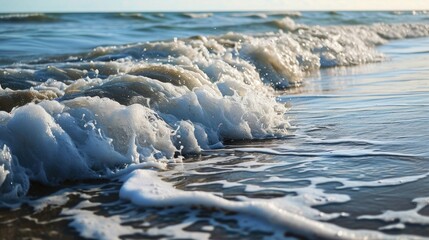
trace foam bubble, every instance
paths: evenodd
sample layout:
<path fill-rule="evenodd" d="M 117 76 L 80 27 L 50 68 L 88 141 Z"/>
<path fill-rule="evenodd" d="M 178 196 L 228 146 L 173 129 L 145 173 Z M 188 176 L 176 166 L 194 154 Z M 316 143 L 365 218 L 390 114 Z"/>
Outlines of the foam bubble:
<path fill-rule="evenodd" d="M 7 200 L 19 198 L 24 196 L 27 192 L 29 188 L 29 180 L 26 174 L 24 169 L 19 164 L 16 157 L 12 156 L 10 149 L 5 143 L 0 151 L 0 199 Z M 0 145 L 1 147 L 1 140 Z"/>
<path fill-rule="evenodd" d="M 86 238 L 108 240 L 119 240 L 121 235 L 128 235 L 137 233 L 139 232 L 129 226 L 121 226 L 121 219 L 117 216 L 109 217 L 105 217 L 94 214 L 92 211 L 80 209 L 70 209 L 63 211 L 63 214 L 73 215 L 71 224 L 69 225 L 78 231 L 80 236 Z"/>

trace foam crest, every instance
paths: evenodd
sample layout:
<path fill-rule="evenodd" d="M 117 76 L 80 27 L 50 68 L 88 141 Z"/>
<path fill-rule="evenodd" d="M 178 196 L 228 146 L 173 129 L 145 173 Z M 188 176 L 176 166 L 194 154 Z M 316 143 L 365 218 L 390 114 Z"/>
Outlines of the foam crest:
<path fill-rule="evenodd" d="M 55 183 L 63 179 L 74 179 L 83 174 L 87 173 L 87 166 L 79 153 L 70 137 L 47 111 L 41 105 L 30 104 L 11 112 L 11 118 L 4 127 L 7 129 L 6 140 L 10 146 L 12 152 L 19 160 L 20 165 L 30 170 L 30 178 L 39 180 L 45 183 Z"/>
<path fill-rule="evenodd" d="M 267 100 L 266 95 L 242 96 L 224 96 L 210 85 L 205 85 L 190 90 L 186 85 L 180 86 L 139 76 L 123 76 L 106 79 L 94 87 L 91 82 L 86 83 L 88 88 L 81 93 L 92 97 L 78 97 L 60 102 L 54 101 L 43 101 L 38 104 L 31 103 L 7 113 L 3 112 L 1 131 L 1 140 L 7 143 L 20 166 L 27 170 L 28 178 L 48 184 L 53 184 L 70 179 L 92 178 L 105 175 L 132 164 L 138 164 L 143 162 L 173 159 L 177 153 L 186 154 L 198 153 L 202 150 L 222 146 L 221 140 L 230 139 L 243 139 L 260 138 L 285 132 L 287 125 L 282 114 L 284 109 L 274 109 L 275 100 Z M 133 103 L 122 101 L 123 90 L 130 83 L 129 88 L 136 92 Z M 98 98 L 99 91 L 109 98 Z M 2 175 L 6 177 L 7 168 Z M 159 97 L 153 97 L 157 93 Z"/>
<path fill-rule="evenodd" d="M 132 57 L 134 59 L 141 59 L 151 62 L 164 62 L 175 65 L 195 65 L 208 74 L 212 81 L 217 79 L 207 70 L 215 63 L 221 61 L 231 65 L 242 65 L 243 61 L 252 66 L 261 80 L 277 88 L 283 88 L 295 85 L 301 81 L 305 73 L 322 67 L 345 66 L 382 61 L 385 56 L 375 51 L 374 47 L 390 39 L 429 36 L 429 27 L 424 24 L 376 24 L 368 26 L 361 25 L 353 26 L 331 26 L 325 27 L 296 24 L 291 18 L 287 17 L 281 20 L 276 20 L 275 24 L 288 33 L 269 33 L 251 36 L 237 33 L 230 33 L 216 37 L 201 36 L 189 39 L 183 39 L 170 42 L 155 42 L 117 48 L 98 48 L 90 54 L 91 58 L 97 56 L 96 60 Z"/>
<path fill-rule="evenodd" d="M 203 79 L 213 82 L 220 81 L 225 72 L 238 71 L 246 79 L 248 83 L 263 82 L 277 88 L 285 88 L 299 84 L 307 73 L 324 67 L 347 66 L 380 61 L 384 60 L 384 56 L 375 50 L 375 46 L 384 43 L 388 40 L 415 37 L 429 36 L 429 27 L 424 24 L 384 24 L 345 26 L 309 26 L 295 23 L 291 18 L 276 20 L 278 27 L 288 32 L 267 33 L 256 35 L 248 35 L 237 33 L 230 33 L 219 36 L 199 36 L 187 39 L 176 39 L 172 41 L 143 43 L 123 46 L 99 47 L 88 53 L 77 57 L 84 62 L 50 65 L 34 70 L 16 71 L 10 68 L 0 73 L 2 86 L 17 89 L 27 88 L 50 78 L 63 82 L 87 77 L 92 78 L 98 77 L 103 78 L 120 73 L 126 73 L 171 81 L 179 76 L 189 75 L 193 72 L 194 78 L 199 80 Z M 32 81 L 16 82 L 17 79 L 25 78 Z M 227 67 L 227 71 L 220 70 L 220 65 Z M 182 81 L 190 81 L 189 77 L 183 77 Z"/>
<path fill-rule="evenodd" d="M 27 170 L 28 178 L 48 184 L 53 184 L 70 179 L 92 178 L 105 175 L 132 164 L 172 159 L 179 154 L 194 154 L 202 150 L 222 146 L 221 141 L 227 139 L 242 139 L 263 138 L 267 136 L 285 133 L 288 125 L 283 115 L 286 109 L 267 96 L 265 91 L 247 96 L 251 89 L 240 83 L 242 96 L 232 91 L 231 96 L 225 95 L 214 85 L 204 78 L 198 80 L 192 73 L 181 72 L 189 81 L 179 81 L 173 84 L 166 78 L 159 80 L 142 76 L 122 75 L 110 77 L 104 80 L 100 79 L 78 80 L 65 89 L 57 81 L 41 88 L 48 88 L 59 85 L 63 90 L 57 89 L 60 94 L 64 94 L 62 102 L 52 101 L 43 101 L 38 104 L 31 103 L 14 109 L 11 113 L 2 112 L 1 138 L 10 148 L 20 165 Z M 224 92 L 235 87 L 226 81 L 221 83 Z M 2 175 L 6 176 L 7 168 Z"/>
<path fill-rule="evenodd" d="M 139 105 L 123 106 L 109 99 L 91 98 L 78 98 L 61 104 L 55 101 L 45 101 L 39 104 L 29 104 L 13 111 L 5 116 L 0 127 L 1 138 L 6 144 L 2 152 L 2 190 L 5 186 L 5 191 L 11 191 L 5 183 L 12 182 L 11 186 L 17 185 L 26 180 L 27 184 L 19 191 L 19 195 L 25 194 L 28 189 L 28 179 L 34 180 L 47 184 L 55 184 L 64 180 L 94 178 L 107 175 L 130 164 L 145 162 L 160 162 L 156 159 L 171 159 L 177 150 L 171 139 L 172 129 L 151 110 Z M 17 181 L 14 176 L 19 177 Z M 162 168 L 162 164 L 157 166 Z"/>

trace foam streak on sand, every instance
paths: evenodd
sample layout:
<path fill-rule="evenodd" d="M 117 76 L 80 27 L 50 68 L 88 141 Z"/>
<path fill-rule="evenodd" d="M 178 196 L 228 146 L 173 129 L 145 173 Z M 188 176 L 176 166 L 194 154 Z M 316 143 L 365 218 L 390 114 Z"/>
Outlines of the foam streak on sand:
<path fill-rule="evenodd" d="M 280 227 L 281 229 L 313 239 L 389 239 L 419 239 L 418 237 L 408 236 L 390 236 L 378 232 L 359 230 L 349 230 L 331 224 L 319 222 L 287 211 L 278 207 L 265 200 L 250 200 L 238 202 L 227 200 L 206 192 L 193 191 L 189 192 L 176 189 L 170 184 L 159 179 L 156 172 L 149 170 L 136 170 L 128 176 L 123 179 L 125 182 L 120 191 L 121 198 L 127 199 L 137 205 L 144 207 L 190 206 L 201 206 L 209 208 L 213 207 L 229 211 L 237 212 L 250 215 L 262 219 Z"/>

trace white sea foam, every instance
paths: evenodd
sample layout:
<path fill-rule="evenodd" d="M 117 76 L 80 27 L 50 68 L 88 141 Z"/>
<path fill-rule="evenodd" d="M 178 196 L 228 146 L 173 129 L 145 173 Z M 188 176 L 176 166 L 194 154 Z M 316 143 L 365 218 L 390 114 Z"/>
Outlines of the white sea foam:
<path fill-rule="evenodd" d="M 417 181 L 427 177 L 429 174 L 421 174 L 423 175 L 408 176 L 402 177 L 388 178 L 380 179 L 372 181 L 363 181 L 351 180 L 343 178 L 334 178 L 318 177 L 306 178 L 302 179 L 296 178 L 292 179 L 288 178 L 271 177 L 268 179 L 262 182 L 290 182 L 301 181 L 305 180 L 310 181 L 315 185 L 325 183 L 334 182 L 338 182 L 342 184 L 335 189 L 342 189 L 351 188 L 356 189 L 364 187 L 382 187 L 398 185 Z"/>
<path fill-rule="evenodd" d="M 131 235 L 139 232 L 129 226 L 121 226 L 121 220 L 118 216 L 108 217 L 100 216 L 93 213 L 92 211 L 79 209 L 70 209 L 63 211 L 63 214 L 69 215 L 73 215 L 73 220 L 69 225 L 78 231 L 80 236 L 89 239 L 114 240 L 119 240 L 121 235 Z"/>
<path fill-rule="evenodd" d="M 372 219 L 381 220 L 387 222 L 400 221 L 396 224 L 392 224 L 379 228 L 382 229 L 399 229 L 404 228 L 405 224 L 412 224 L 429 225 L 429 217 L 419 213 L 422 209 L 429 205 L 429 197 L 422 197 L 412 200 L 417 206 L 413 209 L 398 211 L 388 210 L 378 215 L 367 215 L 359 216 L 358 219 Z"/>
<path fill-rule="evenodd" d="M 225 97 L 210 88 L 203 88 L 192 91 L 179 87 L 182 94 L 178 93 L 176 97 L 157 103 L 158 112 L 139 104 L 124 106 L 113 100 L 96 97 L 80 97 L 60 103 L 56 101 L 45 101 L 38 104 L 29 104 L 6 114 L 0 130 L 12 153 L 22 167 L 27 169 L 28 178 L 48 184 L 54 184 L 67 179 L 95 178 L 100 174 L 105 175 L 131 164 L 146 162 L 165 162 L 173 158 L 176 152 L 186 154 L 199 152 L 203 148 L 209 148 L 219 146 L 221 139 L 248 138 L 256 138 L 275 133 L 276 124 L 284 125 L 283 115 L 277 115 L 277 110 L 270 108 L 268 102 L 265 110 L 263 102 L 258 105 L 257 100 L 262 98 L 253 98 L 235 96 Z M 11 168 L 6 167 L 3 176 L 7 176 Z M 166 88 L 173 87 L 159 82 Z M 283 126 L 278 131 L 286 131 Z M 10 163 L 9 158 L 4 158 Z M 264 117 L 264 113 L 270 114 Z M 28 187 L 21 191 L 27 191 Z"/>
<path fill-rule="evenodd" d="M 0 151 L 0 193 L 2 199 L 14 199 L 19 198 L 25 195 L 29 188 L 29 181 L 28 177 L 25 172 L 25 169 L 20 166 L 16 158 L 12 156 L 10 148 L 6 145 L 3 145 L 3 147 Z M 1 147 L 1 140 L 0 145 Z"/>
<path fill-rule="evenodd" d="M 214 207 L 229 211 L 237 212 L 263 219 L 287 231 L 311 238 L 344 239 L 360 239 L 364 238 L 377 239 L 412 239 L 417 237 L 401 235 L 397 236 L 390 236 L 375 231 L 353 230 L 346 229 L 327 223 L 318 222 L 281 208 L 269 201 L 245 199 L 243 197 L 241 201 L 230 201 L 207 192 L 193 191 L 189 192 L 176 189 L 170 184 L 159 179 L 156 172 L 149 170 L 136 170 L 128 176 L 123 179 L 124 183 L 120 191 L 120 197 L 129 200 L 135 204 L 144 207 L 190 206 L 194 205 L 208 207 Z"/>

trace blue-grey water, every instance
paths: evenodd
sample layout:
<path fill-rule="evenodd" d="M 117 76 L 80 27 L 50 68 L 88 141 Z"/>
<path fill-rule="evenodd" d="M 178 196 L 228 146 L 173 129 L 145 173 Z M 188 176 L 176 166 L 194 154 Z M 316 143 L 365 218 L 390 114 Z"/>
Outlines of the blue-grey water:
<path fill-rule="evenodd" d="M 235 32 L 252 34 L 280 30 L 273 21 L 282 19 L 288 16 L 298 23 L 314 25 L 348 25 L 369 24 L 382 22 L 395 23 L 428 21 L 428 15 L 423 12 L 416 12 L 414 16 L 412 12 L 334 12 L 330 13 L 322 12 L 314 12 L 266 13 L 262 12 L 250 13 L 217 13 L 205 18 L 204 14 L 195 13 L 196 19 L 185 13 L 139 13 L 57 14 L 3 14 L 0 19 L 0 51 L 1 55 L 0 63 L 7 64 L 48 56 L 88 51 L 95 47 L 151 41 L 171 40 L 175 37 L 180 38 L 201 35 L 215 36 L 229 32 Z"/>
<path fill-rule="evenodd" d="M 0 211 L 0 239 L 34 238 L 88 239 L 285 239 L 412 239 L 429 238 L 429 196 L 426 189 L 429 183 L 429 14 L 424 11 L 411 12 L 326 12 L 130 13 L 64 14 L 0 14 Z"/>

